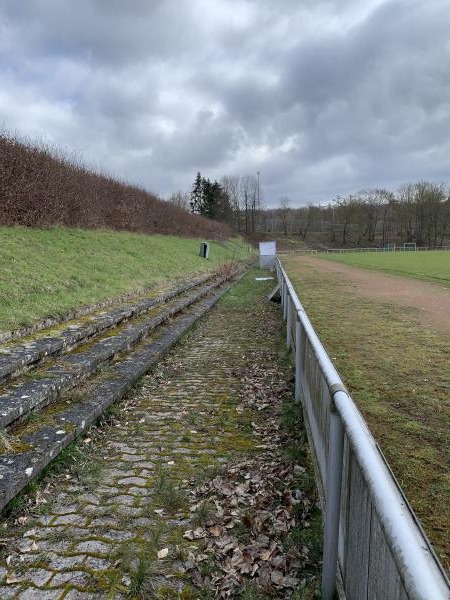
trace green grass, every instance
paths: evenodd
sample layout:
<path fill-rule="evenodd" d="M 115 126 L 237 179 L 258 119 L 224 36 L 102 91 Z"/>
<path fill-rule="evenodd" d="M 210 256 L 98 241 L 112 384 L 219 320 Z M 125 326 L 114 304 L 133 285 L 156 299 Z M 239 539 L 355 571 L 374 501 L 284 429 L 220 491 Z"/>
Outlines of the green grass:
<path fill-rule="evenodd" d="M 450 286 L 450 251 L 418 251 L 416 252 L 351 252 L 340 254 L 329 254 L 323 255 L 319 254 L 318 257 L 354 266 L 385 271 L 393 274 L 410 277 L 434 281 L 445 285 Z"/>
<path fill-rule="evenodd" d="M 303 264 L 297 257 L 283 259 L 284 265 L 317 332 L 368 424 L 414 509 L 440 556 L 445 567 L 450 570 L 450 479 L 449 475 L 450 453 L 450 409 L 448 398 L 450 383 L 448 360 L 450 347 L 448 337 L 423 328 L 414 309 L 397 307 L 382 301 L 358 296 L 338 274 L 320 270 L 320 263 L 314 267 Z"/>
<path fill-rule="evenodd" d="M 109 231 L 67 229 L 60 227 L 42 230 L 19 227 L 10 228 L 0 227 L 0 331 L 31 324 L 45 317 L 62 315 L 72 309 L 157 284 L 163 281 L 213 269 L 230 260 L 240 260 L 248 257 L 248 246 L 242 240 L 234 239 L 223 245 L 210 242 L 210 259 L 199 258 L 199 240 L 168 236 L 135 234 Z"/>

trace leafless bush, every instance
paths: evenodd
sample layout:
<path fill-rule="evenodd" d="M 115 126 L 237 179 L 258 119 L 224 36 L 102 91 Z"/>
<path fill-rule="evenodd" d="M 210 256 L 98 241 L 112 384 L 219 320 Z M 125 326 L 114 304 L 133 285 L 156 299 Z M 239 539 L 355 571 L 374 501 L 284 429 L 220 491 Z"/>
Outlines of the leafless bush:
<path fill-rule="evenodd" d="M 0 225 L 21 225 L 31 227 L 45 227 L 56 225 L 80 228 L 105 228 L 138 232 L 225 239 L 230 236 L 230 228 L 224 224 L 186 213 L 183 208 L 164 201 L 143 189 L 100 173 L 96 173 L 86 168 L 76 156 L 69 158 L 62 156 L 61 152 L 41 142 L 37 144 L 19 142 L 15 137 L 8 134 L 0 134 Z"/>

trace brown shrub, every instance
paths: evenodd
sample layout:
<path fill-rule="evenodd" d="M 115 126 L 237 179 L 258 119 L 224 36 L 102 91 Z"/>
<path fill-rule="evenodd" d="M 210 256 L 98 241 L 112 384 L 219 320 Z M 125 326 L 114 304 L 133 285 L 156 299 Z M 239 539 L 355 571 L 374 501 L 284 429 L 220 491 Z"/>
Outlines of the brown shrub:
<path fill-rule="evenodd" d="M 61 156 L 59 152 L 44 145 L 23 144 L 8 134 L 0 134 L 0 225 L 21 225 L 31 227 L 46 227 L 54 225 L 62 225 L 75 228 L 105 228 L 153 234 L 166 234 L 213 239 L 223 239 L 229 237 L 231 230 L 227 225 L 188 213 L 183 209 L 165 201 L 141 188 L 89 170 L 74 158 L 70 159 Z"/>

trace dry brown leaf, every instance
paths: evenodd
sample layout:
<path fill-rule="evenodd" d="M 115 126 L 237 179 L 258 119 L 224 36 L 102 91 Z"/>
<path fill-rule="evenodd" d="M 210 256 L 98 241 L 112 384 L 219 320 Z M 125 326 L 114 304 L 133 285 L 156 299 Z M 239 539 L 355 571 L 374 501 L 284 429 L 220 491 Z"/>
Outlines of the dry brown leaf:
<path fill-rule="evenodd" d="M 17 524 L 22 525 L 26 524 L 28 520 L 28 516 L 19 516 L 17 519 Z"/>
<path fill-rule="evenodd" d="M 13 572 L 9 573 L 8 573 L 6 577 L 6 583 L 8 584 L 12 584 L 20 582 L 22 580 Z"/>
<path fill-rule="evenodd" d="M 260 556 L 261 560 L 266 561 L 270 560 L 271 555 L 271 551 L 270 550 L 266 550 L 260 554 L 262 555 Z"/>
<path fill-rule="evenodd" d="M 215 537 L 219 537 L 221 535 L 222 531 L 222 529 L 218 526 L 216 525 L 209 528 L 209 532 Z"/>
<path fill-rule="evenodd" d="M 167 557 L 169 553 L 169 549 L 167 548 L 163 548 L 157 552 L 157 558 L 159 559 L 163 559 Z"/>
<path fill-rule="evenodd" d="M 284 583 L 284 577 L 282 572 L 278 570 L 272 570 L 271 575 L 271 581 L 276 585 L 280 585 L 281 587 Z"/>

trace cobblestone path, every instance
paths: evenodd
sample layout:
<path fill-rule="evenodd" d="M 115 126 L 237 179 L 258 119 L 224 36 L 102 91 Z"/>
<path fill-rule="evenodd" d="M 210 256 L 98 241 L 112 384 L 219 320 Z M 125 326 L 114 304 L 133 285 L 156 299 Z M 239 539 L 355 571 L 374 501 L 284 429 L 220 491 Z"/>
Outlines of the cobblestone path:
<path fill-rule="evenodd" d="M 184 545 L 192 543 L 182 538 L 190 522 L 186 496 L 191 478 L 206 476 L 223 463 L 245 453 L 263 452 L 252 432 L 251 415 L 236 412 L 240 382 L 234 370 L 264 357 L 279 361 L 281 324 L 278 306 L 265 302 L 265 295 L 273 282 L 257 282 L 252 272 L 227 294 L 216 309 L 200 323 L 168 354 L 155 371 L 143 378 L 141 386 L 113 411 L 107 424 L 88 433 L 71 452 L 65 463 L 44 478 L 4 522 L 1 537 L 3 559 L 0 571 L 0 598 L 48 599 L 156 597 L 167 598 L 191 598 L 181 576 L 174 575 Z M 248 292 L 249 283 L 259 287 L 257 295 Z"/>

